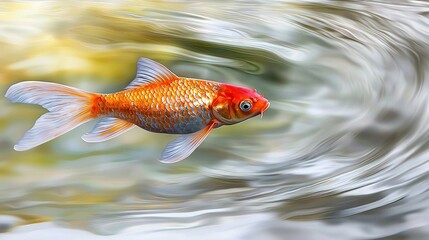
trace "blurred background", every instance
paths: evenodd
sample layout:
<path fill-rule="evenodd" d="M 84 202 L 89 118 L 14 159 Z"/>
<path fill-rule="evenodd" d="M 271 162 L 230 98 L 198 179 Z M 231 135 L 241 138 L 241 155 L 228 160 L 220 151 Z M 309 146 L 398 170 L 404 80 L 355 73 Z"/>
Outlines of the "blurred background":
<path fill-rule="evenodd" d="M 0 239 L 57 239 L 66 236 L 70 239 L 159 239 L 169 237 L 180 239 L 291 239 L 429 239 L 429 2 L 416 0 L 336 1 L 321 0 L 251 1 L 59 1 L 0 1 Z M 179 76 L 207 79 L 255 88 L 272 102 L 263 119 L 255 118 L 239 124 L 216 129 L 186 161 L 168 165 L 157 162 L 163 149 L 175 136 L 150 133 L 137 128 L 111 141 L 93 144 L 83 142 L 79 137 L 93 127 L 92 122 L 37 148 L 24 152 L 15 152 L 12 147 L 45 110 L 37 105 L 10 104 L 3 96 L 11 84 L 26 80 L 50 81 L 97 92 L 108 93 L 122 90 L 134 77 L 138 57 L 147 57 L 164 64 Z"/>

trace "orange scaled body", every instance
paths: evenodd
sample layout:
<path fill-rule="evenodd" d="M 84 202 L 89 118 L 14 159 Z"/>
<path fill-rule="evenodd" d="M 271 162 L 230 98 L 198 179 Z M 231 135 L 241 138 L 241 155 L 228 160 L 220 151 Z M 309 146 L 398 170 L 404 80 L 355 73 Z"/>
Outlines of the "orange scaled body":
<path fill-rule="evenodd" d="M 101 95 L 96 100 L 96 104 L 95 113 L 102 116 L 106 115 L 127 120 L 142 128 L 152 132 L 176 134 L 184 134 L 196 132 L 206 127 L 208 123 L 212 120 L 211 105 L 217 94 L 220 87 L 219 83 L 209 81 L 180 78 L 176 80 L 169 80 L 165 82 L 157 84 L 150 84 L 116 93 Z"/>

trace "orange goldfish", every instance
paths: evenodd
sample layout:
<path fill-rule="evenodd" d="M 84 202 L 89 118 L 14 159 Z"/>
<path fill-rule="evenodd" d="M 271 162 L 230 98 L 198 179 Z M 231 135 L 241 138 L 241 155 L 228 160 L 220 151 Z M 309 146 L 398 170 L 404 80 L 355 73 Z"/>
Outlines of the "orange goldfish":
<path fill-rule="evenodd" d="M 18 151 L 28 150 L 55 138 L 95 118 L 101 118 L 90 132 L 83 135 L 82 140 L 89 142 L 102 142 L 113 138 L 137 126 L 152 132 L 184 135 L 169 143 L 162 154 L 160 162 L 173 163 L 187 158 L 203 141 L 213 129 L 225 125 L 231 125 L 261 114 L 269 107 L 270 103 L 262 96 L 252 89 L 211 81 L 178 77 L 162 65 L 147 58 L 140 58 L 137 65 L 137 74 L 134 80 L 122 91 L 109 94 L 97 94 L 75 88 L 53 83 L 33 81 L 21 82 L 10 87 L 5 95 L 11 102 L 22 103 L 38 104 L 50 111 L 41 116 L 30 130 L 25 133 L 14 149 Z"/>

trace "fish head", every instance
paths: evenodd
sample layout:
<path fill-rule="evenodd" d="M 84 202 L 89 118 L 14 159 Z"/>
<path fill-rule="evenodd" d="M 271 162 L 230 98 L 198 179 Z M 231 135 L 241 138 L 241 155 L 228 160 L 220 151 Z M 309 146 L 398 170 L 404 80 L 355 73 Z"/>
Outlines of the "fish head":
<path fill-rule="evenodd" d="M 261 114 L 268 108 L 270 104 L 268 100 L 264 96 L 259 94 L 255 89 L 246 88 L 227 84 L 222 84 L 219 90 L 218 95 L 214 100 L 212 106 L 213 114 L 218 121 L 224 124 L 229 125 L 241 122 L 257 115 Z"/>

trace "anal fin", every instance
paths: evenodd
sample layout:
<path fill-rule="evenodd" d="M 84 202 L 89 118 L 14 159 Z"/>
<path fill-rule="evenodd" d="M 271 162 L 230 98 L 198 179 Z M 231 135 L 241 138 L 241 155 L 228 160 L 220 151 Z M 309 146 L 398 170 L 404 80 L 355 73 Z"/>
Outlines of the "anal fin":
<path fill-rule="evenodd" d="M 100 142 L 112 139 L 126 132 L 131 129 L 135 126 L 134 124 L 124 120 L 116 118 L 110 117 L 104 117 L 95 125 L 91 132 L 87 133 L 82 136 L 82 139 L 87 142 Z"/>
<path fill-rule="evenodd" d="M 174 163 L 182 160 L 188 157 L 203 141 L 209 134 L 217 123 L 213 122 L 208 124 L 205 128 L 197 132 L 190 134 L 184 135 L 176 139 L 169 143 L 162 154 L 160 161 L 164 163 Z"/>

